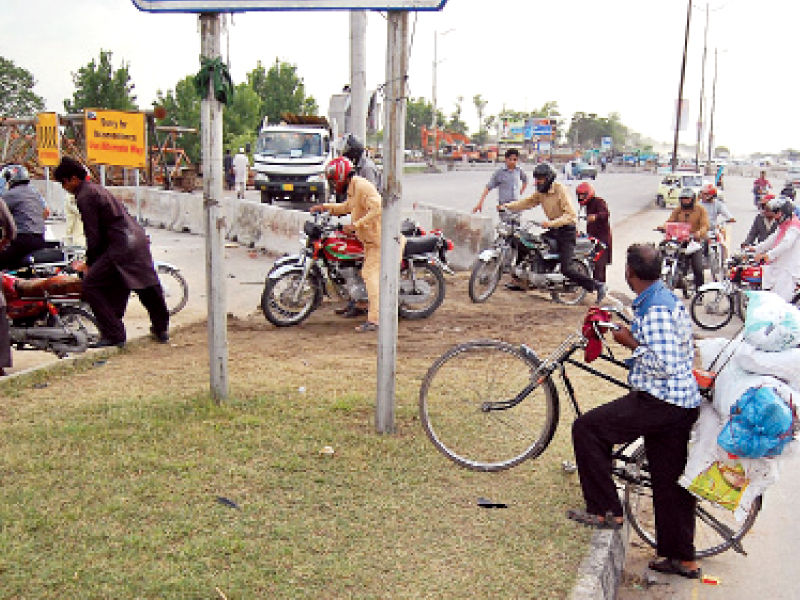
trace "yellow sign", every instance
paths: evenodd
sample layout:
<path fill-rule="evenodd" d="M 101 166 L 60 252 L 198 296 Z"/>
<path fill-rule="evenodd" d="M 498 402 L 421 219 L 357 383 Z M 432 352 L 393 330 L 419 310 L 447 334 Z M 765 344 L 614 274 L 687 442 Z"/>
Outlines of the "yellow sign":
<path fill-rule="evenodd" d="M 134 168 L 142 168 L 146 166 L 147 152 L 145 125 L 145 115 L 142 113 L 92 109 L 86 109 L 84 115 L 87 157 L 89 162 L 98 164 Z"/>
<path fill-rule="evenodd" d="M 59 123 L 57 113 L 38 113 L 36 119 L 36 141 L 37 145 L 36 149 L 39 163 L 43 166 L 57 166 L 60 161 L 60 146 Z"/>

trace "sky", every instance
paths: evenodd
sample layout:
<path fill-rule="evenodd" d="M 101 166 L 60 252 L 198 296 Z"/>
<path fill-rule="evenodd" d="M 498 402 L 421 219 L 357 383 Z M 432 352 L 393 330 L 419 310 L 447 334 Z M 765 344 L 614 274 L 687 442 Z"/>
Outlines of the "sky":
<path fill-rule="evenodd" d="M 554 100 L 567 122 L 576 110 L 605 116 L 616 111 L 626 126 L 648 137 L 671 144 L 686 27 L 687 3 L 682 0 L 559 0 L 448 0 L 442 11 L 410 13 L 409 97 L 432 98 L 434 43 L 437 39 L 437 105 L 447 116 L 453 112 L 457 97 L 464 96 L 462 116 L 473 133 L 479 129 L 473 99 L 479 93 L 488 103 L 485 114 L 497 114 L 504 108 L 521 111 L 532 110 Z M 45 99 L 47 109 L 63 113 L 63 101 L 74 94 L 72 74 L 99 56 L 100 49 L 112 51 L 115 67 L 127 61 L 140 108 L 149 108 L 158 90 L 171 90 L 180 79 L 199 70 L 200 39 L 197 16 L 188 14 L 154 14 L 141 12 L 128 0 L 2 0 L 5 15 L 14 15 L 15 27 L 6 18 L 0 41 L 0 55 L 31 72 L 37 81 L 34 91 Z M 711 111 L 715 48 L 718 52 L 714 118 L 715 144 L 728 147 L 734 155 L 777 153 L 788 148 L 800 148 L 800 124 L 794 111 L 796 27 L 800 20 L 800 3 L 783 0 L 716 0 L 709 4 L 704 112 L 706 124 Z M 327 113 L 329 98 L 349 82 L 349 16 L 347 11 L 274 11 L 235 14 L 222 38 L 222 57 L 229 57 L 234 84 L 242 82 L 259 60 L 268 68 L 277 58 L 295 65 L 322 113 Z M 693 1 L 683 98 L 689 101 L 689 128 L 681 133 L 681 143 L 695 143 L 702 82 L 706 2 Z M 369 11 L 367 31 L 367 87 L 373 90 L 385 81 L 387 27 L 384 13 Z"/>

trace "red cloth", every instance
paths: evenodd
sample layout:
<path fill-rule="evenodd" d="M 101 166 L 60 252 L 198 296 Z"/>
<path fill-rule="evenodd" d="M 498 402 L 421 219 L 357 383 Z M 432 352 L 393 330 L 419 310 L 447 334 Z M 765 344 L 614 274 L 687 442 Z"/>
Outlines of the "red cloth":
<path fill-rule="evenodd" d="M 585 353 L 584 358 L 585 362 L 591 362 L 600 356 L 602 352 L 603 344 L 597 330 L 593 325 L 596 322 L 607 322 L 611 321 L 611 313 L 597 306 L 593 306 L 588 311 L 582 327 L 582 335 L 587 338 L 588 343 L 585 349 Z"/>

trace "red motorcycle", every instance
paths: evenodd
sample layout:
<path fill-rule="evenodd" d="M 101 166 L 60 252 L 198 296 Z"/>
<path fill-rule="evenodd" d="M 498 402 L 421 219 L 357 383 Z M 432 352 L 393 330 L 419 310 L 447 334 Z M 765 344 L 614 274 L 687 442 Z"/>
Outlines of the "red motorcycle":
<path fill-rule="evenodd" d="M 353 235 L 344 233 L 328 213 L 316 213 L 313 219 L 305 222 L 302 240 L 303 246 L 301 253 L 279 258 L 268 274 L 261 300 L 261 308 L 267 320 L 279 327 L 297 325 L 307 318 L 321 303 L 324 295 L 334 295 L 343 300 L 367 301 L 366 287 L 360 273 L 364 257 L 362 243 Z M 401 317 L 408 319 L 419 319 L 429 317 L 443 302 L 445 294 L 444 272 L 453 273 L 446 263 L 446 252 L 454 247 L 438 230 L 425 235 L 417 227 L 402 232 L 407 236 L 400 270 L 398 296 L 398 310 Z"/>
<path fill-rule="evenodd" d="M 99 339 L 100 335 L 94 314 L 81 306 L 81 280 L 77 275 L 60 274 L 45 278 L 30 279 L 16 277 L 4 272 L 2 276 L 2 290 L 7 305 L 6 309 L 10 330 L 10 340 L 12 347 L 18 350 L 36 350 L 52 352 L 61 358 L 73 353 L 82 353 Z"/>

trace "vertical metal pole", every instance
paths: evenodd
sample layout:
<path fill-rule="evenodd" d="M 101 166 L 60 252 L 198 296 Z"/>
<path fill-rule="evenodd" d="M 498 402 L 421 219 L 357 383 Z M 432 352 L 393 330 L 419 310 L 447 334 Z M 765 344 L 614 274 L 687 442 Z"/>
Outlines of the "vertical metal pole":
<path fill-rule="evenodd" d="M 709 6 L 707 2 L 706 11 L 706 21 L 704 37 L 704 45 L 701 74 L 701 88 L 699 106 L 699 112 L 697 126 L 697 140 L 695 160 L 695 167 L 699 172 L 699 159 L 701 142 L 704 99 L 705 71 L 707 52 L 707 37 L 709 22 Z"/>
<path fill-rule="evenodd" d="M 671 171 L 674 173 L 677 169 L 677 157 L 679 138 L 679 132 L 681 120 L 684 82 L 689 35 L 691 14 L 692 5 L 690 0 L 688 2 L 684 49 L 683 54 L 677 106 L 673 151 L 671 166 Z"/>
<path fill-rule="evenodd" d="M 100 176 L 101 180 L 100 183 L 104 188 L 106 185 L 106 165 L 100 165 Z"/>
<path fill-rule="evenodd" d="M 222 251 L 224 239 L 224 222 L 220 202 L 222 195 L 222 143 L 223 119 L 221 105 L 214 97 L 213 85 L 210 80 L 207 98 L 201 100 L 201 133 L 204 194 L 204 221 L 206 240 L 206 285 L 208 304 L 208 334 L 211 396 L 217 402 L 228 397 L 228 359 L 226 319 L 225 268 Z M 220 15 L 216 13 L 202 13 L 200 17 L 201 33 L 201 57 L 211 59 L 220 58 Z"/>
<path fill-rule="evenodd" d="M 434 141 L 434 146 L 432 154 L 432 166 L 436 167 L 438 156 L 438 129 L 437 100 L 437 65 L 438 61 L 437 54 L 437 42 L 438 34 L 435 30 L 434 35 L 434 50 L 432 68 L 432 129 Z"/>
<path fill-rule="evenodd" d="M 366 145 L 366 47 L 365 43 L 367 15 L 365 10 L 355 10 L 350 12 L 351 58 L 350 68 L 351 80 L 351 133 Z"/>
<path fill-rule="evenodd" d="M 715 107 L 715 94 L 717 79 L 717 61 L 718 55 L 716 47 L 715 49 L 715 63 L 714 76 L 712 88 L 712 102 L 710 116 L 710 122 L 708 144 L 708 163 L 711 163 L 713 155 L 713 131 Z"/>
<path fill-rule="evenodd" d="M 137 219 L 140 224 L 143 220 L 142 215 L 142 211 L 140 190 L 139 173 L 139 168 L 134 168 L 135 186 L 135 196 L 137 211 Z"/>
<path fill-rule="evenodd" d="M 50 167 L 46 165 L 44 169 L 45 181 L 45 199 L 48 210 L 51 206 L 51 201 L 50 203 L 51 198 L 50 181 Z M 53 212 L 51 208 L 51 213 Z"/>
<path fill-rule="evenodd" d="M 395 390 L 397 323 L 397 302 L 400 256 L 400 220 L 401 212 L 403 153 L 405 132 L 406 82 L 408 67 L 408 11 L 389 11 L 388 16 L 386 86 L 387 91 L 384 148 L 385 189 L 383 195 L 379 336 L 378 340 L 376 428 L 379 433 L 390 433 L 395 431 Z"/>

